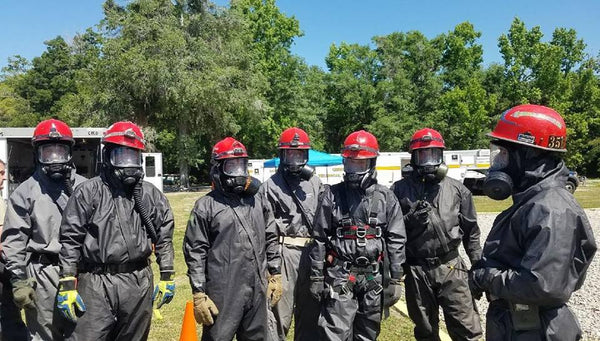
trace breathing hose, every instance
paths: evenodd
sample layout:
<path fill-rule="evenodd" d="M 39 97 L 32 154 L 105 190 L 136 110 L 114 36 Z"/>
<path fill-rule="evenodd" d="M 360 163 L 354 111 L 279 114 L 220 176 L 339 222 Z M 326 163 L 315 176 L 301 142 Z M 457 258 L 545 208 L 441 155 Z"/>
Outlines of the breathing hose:
<path fill-rule="evenodd" d="M 147 209 L 143 204 L 142 199 L 142 181 L 140 180 L 135 186 L 133 191 L 134 205 L 135 210 L 139 213 L 140 216 L 148 234 L 153 244 L 156 244 L 157 240 L 157 236 L 155 228 L 153 223 L 150 217 L 150 215 Z"/>

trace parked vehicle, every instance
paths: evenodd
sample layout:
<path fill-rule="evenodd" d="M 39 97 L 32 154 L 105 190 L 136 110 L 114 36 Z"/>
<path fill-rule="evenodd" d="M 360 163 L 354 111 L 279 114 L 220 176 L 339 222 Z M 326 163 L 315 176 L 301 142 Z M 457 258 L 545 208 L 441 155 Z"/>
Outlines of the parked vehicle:
<path fill-rule="evenodd" d="M 565 188 L 571 193 L 574 193 L 577 188 L 580 184 L 580 181 L 576 171 L 570 171 L 569 174 Z"/>

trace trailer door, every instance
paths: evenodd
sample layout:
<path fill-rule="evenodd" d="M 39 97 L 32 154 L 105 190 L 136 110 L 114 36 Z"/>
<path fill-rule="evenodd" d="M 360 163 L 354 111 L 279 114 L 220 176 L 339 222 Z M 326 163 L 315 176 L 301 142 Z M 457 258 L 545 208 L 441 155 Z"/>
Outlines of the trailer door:
<path fill-rule="evenodd" d="M 143 158 L 144 180 L 145 180 L 153 184 L 163 193 L 162 164 L 162 153 L 143 153 Z"/>

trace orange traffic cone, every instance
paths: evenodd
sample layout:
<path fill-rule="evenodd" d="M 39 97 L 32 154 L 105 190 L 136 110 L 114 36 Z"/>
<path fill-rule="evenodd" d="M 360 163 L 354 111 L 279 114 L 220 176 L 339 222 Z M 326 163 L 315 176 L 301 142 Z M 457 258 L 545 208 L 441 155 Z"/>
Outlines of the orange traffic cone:
<path fill-rule="evenodd" d="M 182 326 L 180 337 L 179 341 L 198 341 L 196 329 L 196 324 L 194 316 L 193 305 L 192 301 L 188 301 L 186 305 Z"/>

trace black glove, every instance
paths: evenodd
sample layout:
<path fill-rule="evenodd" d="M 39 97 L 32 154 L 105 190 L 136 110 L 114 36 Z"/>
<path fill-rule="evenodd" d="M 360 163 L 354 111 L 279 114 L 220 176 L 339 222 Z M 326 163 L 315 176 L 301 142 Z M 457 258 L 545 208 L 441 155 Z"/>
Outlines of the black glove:
<path fill-rule="evenodd" d="M 312 297 L 316 300 L 320 302 L 323 296 L 324 290 L 325 292 L 325 287 L 323 277 L 311 277 L 310 287 L 309 290 Z"/>
<path fill-rule="evenodd" d="M 416 226 L 426 226 L 429 222 L 429 213 L 432 208 L 429 202 L 424 200 L 420 200 L 411 204 L 409 212 L 405 216 L 406 221 L 409 225 Z"/>
<path fill-rule="evenodd" d="M 473 297 L 476 300 L 480 300 L 482 297 L 485 290 L 482 285 L 482 281 L 484 277 L 486 272 L 486 268 L 478 268 L 476 269 L 472 269 L 469 272 L 469 279 L 468 283 Z"/>
<path fill-rule="evenodd" d="M 383 307 L 388 308 L 392 306 L 398 302 L 401 298 L 402 292 L 401 280 L 392 278 L 389 284 L 383 291 Z"/>

